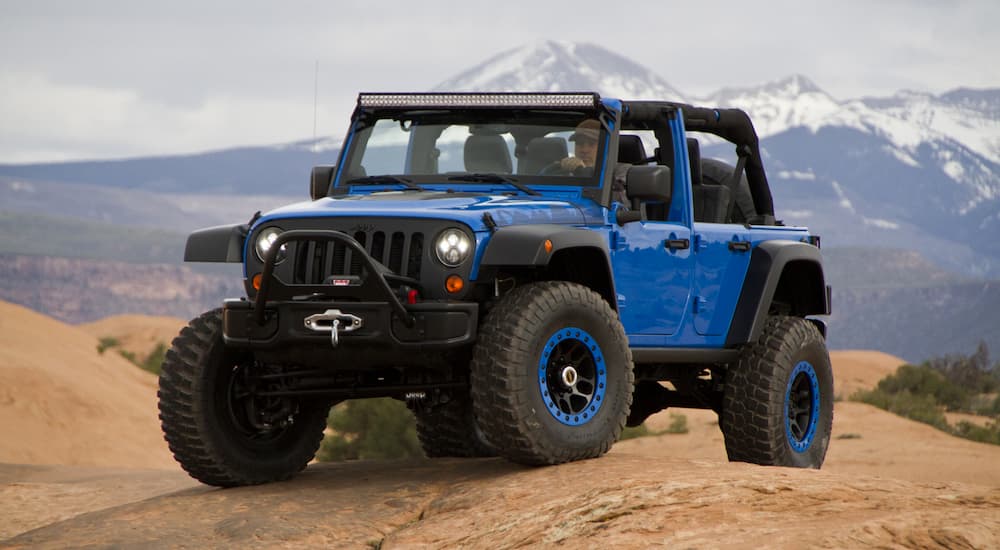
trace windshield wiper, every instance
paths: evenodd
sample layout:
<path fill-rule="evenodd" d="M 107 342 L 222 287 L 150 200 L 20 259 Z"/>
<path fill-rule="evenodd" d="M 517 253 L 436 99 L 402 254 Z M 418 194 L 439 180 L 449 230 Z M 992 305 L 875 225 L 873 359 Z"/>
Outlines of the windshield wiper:
<path fill-rule="evenodd" d="M 345 182 L 348 184 L 360 184 L 364 185 L 375 184 L 398 184 L 402 185 L 407 189 L 424 191 L 427 190 L 409 180 L 398 176 L 388 175 L 373 175 L 370 176 L 354 178 Z"/>
<path fill-rule="evenodd" d="M 489 183 L 504 183 L 512 186 L 526 194 L 539 196 L 540 193 L 529 187 L 520 183 L 513 179 L 494 173 L 468 173 L 447 178 L 451 181 L 480 182 Z"/>

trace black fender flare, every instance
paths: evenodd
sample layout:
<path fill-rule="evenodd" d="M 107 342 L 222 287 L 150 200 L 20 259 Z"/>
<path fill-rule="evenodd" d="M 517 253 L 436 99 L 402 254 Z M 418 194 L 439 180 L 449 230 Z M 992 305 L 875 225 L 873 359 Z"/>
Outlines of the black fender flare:
<path fill-rule="evenodd" d="M 248 233 L 249 226 L 245 224 L 237 224 L 212 227 L 198 230 L 189 235 L 185 248 L 184 261 L 192 262 L 242 263 L 244 243 Z"/>
<path fill-rule="evenodd" d="M 783 282 L 786 291 L 794 291 L 796 298 L 792 314 L 803 317 L 810 315 L 828 315 L 830 311 L 830 291 L 825 281 L 820 250 L 811 244 L 795 241 L 767 241 L 754 248 L 726 342 L 726 347 L 734 347 L 757 340 L 765 323 L 771 305 L 787 268 L 790 277 L 799 276 L 796 280 L 787 279 Z"/>
<path fill-rule="evenodd" d="M 561 250 L 581 247 L 598 249 L 610 265 L 608 237 L 599 231 L 550 225 L 519 225 L 500 228 L 491 236 L 481 262 L 483 267 L 502 266 L 522 266 L 545 267 L 556 253 Z M 545 245 L 546 240 L 552 242 L 552 249 L 547 251 Z"/>
<path fill-rule="evenodd" d="M 617 312 L 617 303 L 609 250 L 609 238 L 606 232 L 595 230 L 547 224 L 530 224 L 504 227 L 498 229 L 490 238 L 480 264 L 481 268 L 489 269 L 498 268 L 548 268 L 552 259 L 564 253 L 582 252 L 593 255 L 594 260 L 602 264 L 588 268 L 580 266 L 581 270 L 599 278 L 598 290 Z M 546 242 L 551 242 L 551 250 L 546 250 Z M 594 267 L 603 270 L 598 273 Z"/>

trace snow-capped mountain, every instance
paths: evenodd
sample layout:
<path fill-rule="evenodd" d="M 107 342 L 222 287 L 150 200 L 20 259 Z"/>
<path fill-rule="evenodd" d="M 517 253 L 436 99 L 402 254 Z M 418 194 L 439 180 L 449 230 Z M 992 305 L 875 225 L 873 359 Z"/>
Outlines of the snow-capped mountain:
<path fill-rule="evenodd" d="M 804 76 L 795 76 L 753 88 L 722 90 L 701 101 L 718 106 L 742 108 L 751 114 L 760 137 L 765 138 L 796 128 L 805 128 L 815 134 L 822 128 L 848 128 L 886 140 L 883 148 L 903 163 L 918 168 L 940 169 L 956 183 L 967 187 L 967 196 L 953 207 L 956 213 L 965 214 L 984 201 L 1000 198 L 1000 174 L 995 168 L 1000 162 L 1000 90 L 973 91 L 960 89 L 940 96 L 905 91 L 888 98 L 869 98 L 839 102 L 824 92 Z"/>
<path fill-rule="evenodd" d="M 1000 90 L 957 90 L 939 95 L 905 91 L 886 98 L 835 99 L 803 75 L 797 75 L 756 86 L 724 88 L 702 99 L 682 92 L 644 66 L 595 45 L 545 41 L 504 52 L 434 87 L 439 91 L 594 90 L 605 96 L 627 99 L 668 99 L 709 106 L 739 107 L 749 112 L 760 135 L 779 213 L 791 223 L 803 223 L 819 229 L 830 244 L 912 247 L 921 242 L 925 253 L 946 266 L 972 274 L 1000 274 L 1000 245 L 981 236 L 1000 233 Z M 732 148 L 704 138 L 707 154 L 726 157 Z"/>
<path fill-rule="evenodd" d="M 466 71 L 437 85 L 433 91 L 597 91 L 606 96 L 627 99 L 669 99 L 683 101 L 685 96 L 649 69 L 625 57 L 593 44 L 558 41 L 543 41 L 501 53 Z"/>

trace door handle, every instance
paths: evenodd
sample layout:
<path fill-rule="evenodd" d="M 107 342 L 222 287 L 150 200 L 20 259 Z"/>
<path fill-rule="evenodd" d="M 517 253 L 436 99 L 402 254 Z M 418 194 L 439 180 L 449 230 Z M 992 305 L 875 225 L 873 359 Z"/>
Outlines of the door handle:
<path fill-rule="evenodd" d="M 665 241 L 665 248 L 672 250 L 681 250 L 688 249 L 690 245 L 690 239 L 669 239 Z"/>
<path fill-rule="evenodd" d="M 728 241 L 728 247 L 730 251 L 736 251 L 745 252 L 751 250 L 751 243 L 748 241 Z"/>

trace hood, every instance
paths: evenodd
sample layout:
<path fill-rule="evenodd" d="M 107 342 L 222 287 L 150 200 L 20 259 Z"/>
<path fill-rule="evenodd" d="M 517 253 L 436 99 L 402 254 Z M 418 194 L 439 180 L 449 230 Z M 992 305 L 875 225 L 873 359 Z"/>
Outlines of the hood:
<path fill-rule="evenodd" d="M 352 217 L 360 216 L 449 219 L 463 222 L 475 231 L 488 230 L 482 219 L 487 211 L 499 227 L 528 224 L 588 224 L 603 223 L 602 209 L 590 199 L 557 197 L 549 195 L 536 196 L 524 195 L 494 195 L 478 193 L 452 193 L 440 191 L 386 191 L 367 194 L 324 198 L 314 201 L 291 204 L 268 212 L 258 222 L 289 218 Z"/>

